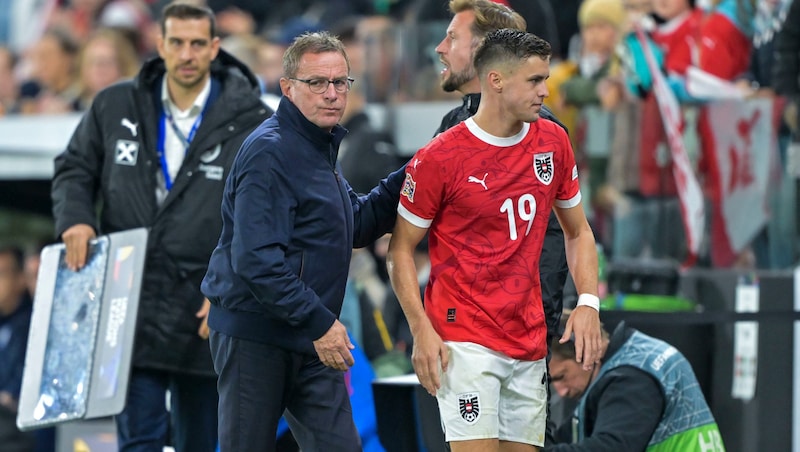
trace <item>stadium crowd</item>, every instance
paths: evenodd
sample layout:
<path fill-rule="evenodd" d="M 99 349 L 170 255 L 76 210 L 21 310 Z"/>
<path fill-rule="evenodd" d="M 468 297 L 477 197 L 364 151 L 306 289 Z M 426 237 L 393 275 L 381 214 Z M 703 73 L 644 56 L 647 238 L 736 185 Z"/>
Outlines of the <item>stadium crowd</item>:
<path fill-rule="evenodd" d="M 529 31 L 547 40 L 553 48 L 546 103 L 568 129 L 581 179 L 585 210 L 601 252 L 608 260 L 650 259 L 717 268 L 788 268 L 798 262 L 798 178 L 800 174 L 800 2 L 791 0 L 496 0 L 518 11 L 527 21 Z M 341 144 L 340 161 L 346 177 L 357 191 L 365 192 L 408 159 L 414 150 L 399 151 L 394 130 L 365 112 L 368 105 L 390 117 L 393 107 L 407 102 L 458 101 L 461 96 L 441 90 L 439 73 L 443 67 L 436 50 L 451 19 L 446 0 L 195 0 L 214 10 L 222 49 L 239 59 L 257 76 L 265 101 L 279 97 L 283 52 L 303 32 L 327 30 L 345 42 L 354 81 L 343 123 L 353 136 Z M 86 112 L 101 90 L 136 75 L 143 63 L 157 54 L 160 14 L 168 0 L 7 0 L 0 2 L 0 115 L 44 115 Z M 354 252 L 341 319 L 372 364 L 372 375 L 385 376 L 410 372 L 411 336 L 390 286 L 385 261 L 389 238 L 384 237 L 370 247 Z M 417 267 L 422 288 L 428 280 L 427 254 L 421 249 Z M 20 309 L 30 310 L 30 298 L 20 287 Z M 0 328 L 17 312 L 0 312 Z"/>

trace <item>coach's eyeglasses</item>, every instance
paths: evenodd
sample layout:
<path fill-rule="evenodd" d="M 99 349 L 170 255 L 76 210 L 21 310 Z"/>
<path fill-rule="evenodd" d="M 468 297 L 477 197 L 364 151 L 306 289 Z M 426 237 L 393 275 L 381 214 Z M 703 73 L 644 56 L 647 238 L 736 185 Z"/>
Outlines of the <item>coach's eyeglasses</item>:
<path fill-rule="evenodd" d="M 320 78 L 310 79 L 302 79 L 291 77 L 287 77 L 291 80 L 298 81 L 307 84 L 312 93 L 321 94 L 327 91 L 330 84 L 333 84 L 335 91 L 341 93 L 349 92 L 355 79 L 349 77 L 336 79 L 332 80 Z"/>

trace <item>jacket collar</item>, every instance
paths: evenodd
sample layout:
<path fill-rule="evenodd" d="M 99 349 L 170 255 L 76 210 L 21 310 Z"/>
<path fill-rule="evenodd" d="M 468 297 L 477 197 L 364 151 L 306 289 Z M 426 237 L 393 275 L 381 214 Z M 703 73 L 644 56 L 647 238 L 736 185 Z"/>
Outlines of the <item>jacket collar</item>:
<path fill-rule="evenodd" d="M 601 362 L 606 363 L 613 355 L 619 351 L 619 350 L 630 337 L 635 330 L 627 327 L 625 321 L 621 321 L 610 335 L 608 346 Z"/>
<path fill-rule="evenodd" d="M 477 111 L 480 103 L 481 97 L 481 93 L 471 93 L 463 96 L 463 105 L 462 107 L 470 113 L 470 116 L 474 115 Z"/>
<path fill-rule="evenodd" d="M 280 121 L 287 124 L 309 140 L 316 144 L 326 146 L 333 145 L 336 150 L 347 133 L 345 128 L 338 124 L 329 132 L 322 129 L 308 120 L 292 102 L 287 97 L 283 96 L 280 101 L 276 114 Z"/>

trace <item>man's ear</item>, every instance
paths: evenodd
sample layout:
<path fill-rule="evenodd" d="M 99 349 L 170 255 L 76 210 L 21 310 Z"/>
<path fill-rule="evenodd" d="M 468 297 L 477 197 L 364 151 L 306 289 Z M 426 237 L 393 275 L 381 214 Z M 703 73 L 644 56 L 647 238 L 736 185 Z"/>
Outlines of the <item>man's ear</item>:
<path fill-rule="evenodd" d="M 281 93 L 290 100 L 292 100 L 292 96 L 290 94 L 291 82 L 292 81 L 285 77 L 281 77 L 279 80 L 279 84 L 281 89 Z"/>
<path fill-rule="evenodd" d="M 502 92 L 503 86 L 503 74 L 496 70 L 491 70 L 487 75 L 488 85 L 490 88 L 499 93 Z"/>
<path fill-rule="evenodd" d="M 211 42 L 212 58 L 210 59 L 215 60 L 219 52 L 221 42 L 219 37 L 214 37 Z"/>

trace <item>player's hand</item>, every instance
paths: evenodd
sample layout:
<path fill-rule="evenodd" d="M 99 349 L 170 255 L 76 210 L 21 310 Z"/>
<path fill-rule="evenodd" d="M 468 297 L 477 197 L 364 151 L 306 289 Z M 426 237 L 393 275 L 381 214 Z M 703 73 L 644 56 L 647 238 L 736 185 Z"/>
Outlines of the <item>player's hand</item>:
<path fill-rule="evenodd" d="M 412 355 L 412 363 L 416 374 L 421 384 L 432 397 L 436 395 L 437 391 L 441 386 L 440 372 L 445 372 L 447 368 L 449 359 L 448 351 L 441 338 L 430 323 L 426 322 L 414 335 L 414 339 Z"/>
<path fill-rule="evenodd" d="M 350 340 L 345 327 L 338 319 L 334 323 L 330 328 L 323 336 L 313 342 L 314 347 L 322 363 L 327 366 L 338 370 L 345 371 L 354 365 L 354 359 L 351 352 L 355 347 Z"/>
<path fill-rule="evenodd" d="M 599 363 L 601 358 L 601 331 L 599 317 L 599 312 L 594 308 L 587 306 L 578 306 L 572 312 L 568 321 L 563 335 L 560 340 L 560 343 L 564 343 L 570 340 L 570 337 L 574 335 L 574 342 L 577 362 L 582 364 L 583 370 L 590 371 L 595 363 Z"/>
<path fill-rule="evenodd" d="M 208 322 L 207 322 L 210 309 L 210 301 L 205 297 L 200 310 L 195 313 L 196 317 L 202 319 L 197 334 L 203 339 L 208 339 L 209 333 Z"/>
<path fill-rule="evenodd" d="M 78 271 L 85 266 L 88 252 L 88 242 L 97 236 L 93 228 L 87 224 L 75 224 L 62 233 L 62 239 L 66 247 L 66 255 L 65 260 L 68 268 L 74 271 Z"/>

